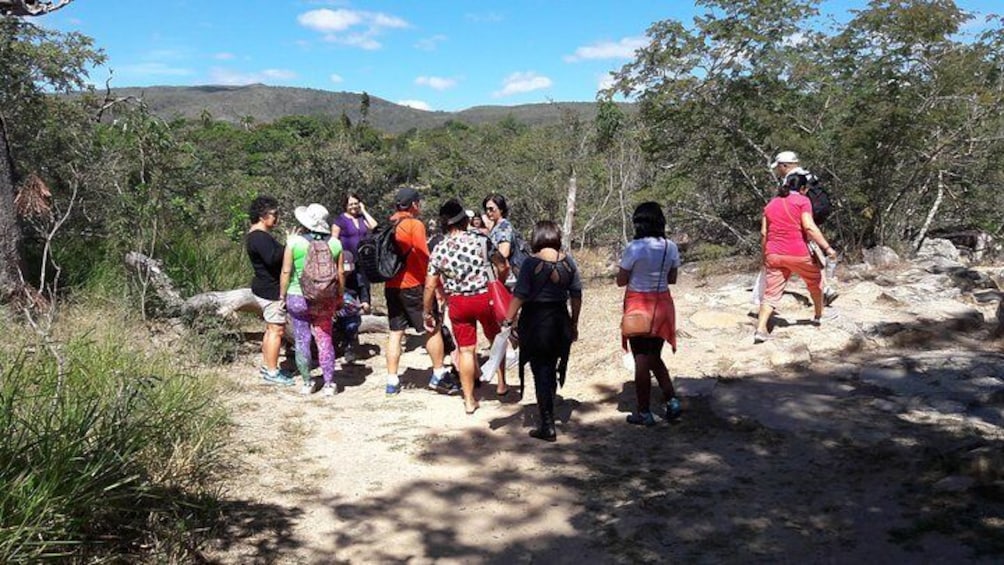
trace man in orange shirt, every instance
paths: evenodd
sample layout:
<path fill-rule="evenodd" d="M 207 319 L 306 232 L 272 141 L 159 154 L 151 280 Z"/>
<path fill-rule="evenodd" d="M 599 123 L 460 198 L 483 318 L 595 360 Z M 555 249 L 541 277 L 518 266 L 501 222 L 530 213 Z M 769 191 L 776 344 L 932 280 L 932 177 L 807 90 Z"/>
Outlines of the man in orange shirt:
<path fill-rule="evenodd" d="M 387 378 L 386 394 L 393 395 L 400 393 L 400 384 L 398 372 L 404 334 L 408 326 L 426 334 L 426 348 L 432 360 L 433 374 L 429 384 L 430 388 L 439 388 L 444 380 L 449 380 L 449 371 L 444 365 L 444 346 L 439 321 L 434 314 L 427 325 L 423 315 L 423 289 L 429 261 L 429 254 L 424 223 L 418 219 L 421 211 L 421 199 L 418 191 L 411 187 L 403 187 L 395 195 L 396 213 L 390 217 L 391 222 L 398 222 L 395 231 L 395 241 L 405 261 L 404 267 L 391 279 L 385 283 L 385 295 L 389 318 L 389 338 L 386 350 Z M 432 331 L 425 330 L 426 326 L 433 327 Z"/>

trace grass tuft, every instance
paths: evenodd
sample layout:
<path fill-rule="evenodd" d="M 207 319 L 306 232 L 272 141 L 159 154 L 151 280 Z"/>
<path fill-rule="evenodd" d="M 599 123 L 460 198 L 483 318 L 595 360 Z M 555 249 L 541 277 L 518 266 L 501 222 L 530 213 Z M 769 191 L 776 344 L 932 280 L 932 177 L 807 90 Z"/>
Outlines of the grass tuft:
<path fill-rule="evenodd" d="M 55 359 L 45 350 L 25 343 L 0 348 L 0 433 L 5 440 L 0 444 L 0 554 L 5 562 L 27 562 L 68 557 L 82 560 L 139 553 L 140 548 L 158 547 L 169 560 L 184 554 L 191 540 L 178 540 L 177 531 L 195 531 L 191 523 L 210 519 L 215 502 L 210 480 L 222 465 L 221 447 L 226 421 L 224 410 L 214 402 L 213 380 L 176 369 L 167 359 L 152 359 L 111 340 L 98 341 L 92 338 L 71 340 L 62 347 L 65 371 L 61 376 Z"/>

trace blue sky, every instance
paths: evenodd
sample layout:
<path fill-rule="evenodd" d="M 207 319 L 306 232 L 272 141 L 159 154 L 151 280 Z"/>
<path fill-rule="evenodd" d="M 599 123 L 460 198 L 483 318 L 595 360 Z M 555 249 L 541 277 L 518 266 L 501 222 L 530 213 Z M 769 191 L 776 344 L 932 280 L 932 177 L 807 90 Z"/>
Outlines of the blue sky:
<path fill-rule="evenodd" d="M 108 64 L 91 72 L 91 81 L 102 86 L 112 70 L 112 86 L 243 84 L 260 83 L 338 91 L 361 92 L 421 109 L 453 111 L 479 105 L 509 105 L 555 101 L 592 101 L 607 76 L 629 60 L 652 21 L 675 19 L 687 22 L 704 10 L 687 1 L 625 0 L 608 1 L 582 0 L 427 0 L 423 1 L 301 0 L 159 0 L 155 2 L 116 2 L 108 0 L 77 0 L 65 8 L 39 20 L 37 24 L 66 31 L 75 30 L 91 36 L 108 57 Z M 821 8 L 841 21 L 848 17 L 847 9 L 863 7 L 865 0 L 829 0 Z M 1004 9 L 1000 0 L 966 0 L 957 2 L 963 9 L 983 14 Z"/>

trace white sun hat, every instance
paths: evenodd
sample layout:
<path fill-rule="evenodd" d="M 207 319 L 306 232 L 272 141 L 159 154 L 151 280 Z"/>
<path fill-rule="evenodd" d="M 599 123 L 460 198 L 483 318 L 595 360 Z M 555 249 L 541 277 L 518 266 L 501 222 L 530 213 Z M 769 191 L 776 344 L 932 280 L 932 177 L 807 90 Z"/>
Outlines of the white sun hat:
<path fill-rule="evenodd" d="M 792 151 L 782 151 L 776 155 L 773 162 L 770 164 L 770 168 L 773 169 L 779 165 L 783 163 L 798 163 L 799 159 L 796 153 Z"/>
<path fill-rule="evenodd" d="M 317 203 L 313 203 L 307 206 L 299 206 L 294 211 L 294 215 L 303 227 L 312 232 L 323 234 L 330 232 L 329 211 L 322 205 Z"/>

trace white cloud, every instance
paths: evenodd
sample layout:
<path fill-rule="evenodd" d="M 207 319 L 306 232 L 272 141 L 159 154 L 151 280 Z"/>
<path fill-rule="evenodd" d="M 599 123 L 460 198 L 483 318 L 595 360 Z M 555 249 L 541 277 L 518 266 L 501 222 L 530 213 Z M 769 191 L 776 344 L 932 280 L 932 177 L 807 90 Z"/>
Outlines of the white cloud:
<path fill-rule="evenodd" d="M 447 40 L 447 36 L 440 34 L 438 34 L 427 38 L 420 39 L 415 45 L 416 48 L 425 51 L 433 51 L 437 49 L 439 44 Z"/>
<path fill-rule="evenodd" d="M 353 34 L 342 37 L 331 35 L 325 36 L 326 41 L 339 43 L 350 46 L 358 47 L 365 50 L 376 50 L 381 48 L 382 44 L 377 41 L 368 33 L 361 33 L 359 34 Z"/>
<path fill-rule="evenodd" d="M 401 100 L 395 103 L 399 105 L 405 106 L 416 109 L 424 111 L 430 111 L 432 110 L 428 103 L 423 101 L 415 100 Z"/>
<path fill-rule="evenodd" d="M 420 76 L 415 79 L 415 84 L 422 86 L 427 86 L 436 90 L 442 91 L 451 88 L 456 85 L 457 80 L 449 78 L 435 77 Z"/>
<path fill-rule="evenodd" d="M 322 8 L 301 13 L 297 18 L 298 23 L 305 28 L 321 33 L 324 41 L 372 50 L 379 49 L 383 45 L 375 38 L 387 30 L 407 28 L 411 25 L 404 19 L 384 13 L 353 10 L 341 8 L 335 10 Z"/>
<path fill-rule="evenodd" d="M 303 26 L 313 30 L 328 33 L 332 32 L 343 31 L 362 22 L 363 18 L 360 12 L 343 9 L 334 10 L 326 9 L 322 9 L 312 10 L 299 15 L 297 21 Z"/>
<path fill-rule="evenodd" d="M 605 90 L 611 88 L 614 84 L 615 80 L 612 74 L 608 73 L 601 76 L 598 81 L 597 90 Z"/>
<path fill-rule="evenodd" d="M 531 71 L 527 72 L 519 72 L 513 73 L 504 79 L 502 90 L 493 93 L 493 97 L 503 97 L 548 88 L 552 85 L 551 79 L 545 76 L 539 75 L 534 72 Z"/>
<path fill-rule="evenodd" d="M 232 60 L 235 58 L 234 54 L 227 52 L 222 52 L 214 54 L 213 59 L 225 61 L 228 60 Z"/>
<path fill-rule="evenodd" d="M 577 48 L 574 54 L 563 57 L 566 62 L 576 62 L 584 60 L 611 59 L 632 59 L 636 50 L 646 45 L 649 41 L 644 37 L 627 37 L 615 42 L 609 41 L 600 42 Z"/>
<path fill-rule="evenodd" d="M 258 83 L 270 83 L 283 82 L 297 77 L 296 73 L 290 70 L 284 69 L 267 69 L 255 72 L 240 72 L 218 67 L 215 67 L 210 70 L 210 79 L 214 84 L 229 85 L 242 85 Z"/>
<path fill-rule="evenodd" d="M 391 16 L 381 13 L 372 14 L 372 23 L 377 27 L 399 29 L 407 28 L 410 25 L 404 20 L 395 16 Z"/>
<path fill-rule="evenodd" d="M 331 82 L 336 84 L 341 83 L 344 81 L 343 77 L 337 74 L 330 74 L 329 78 Z"/>

